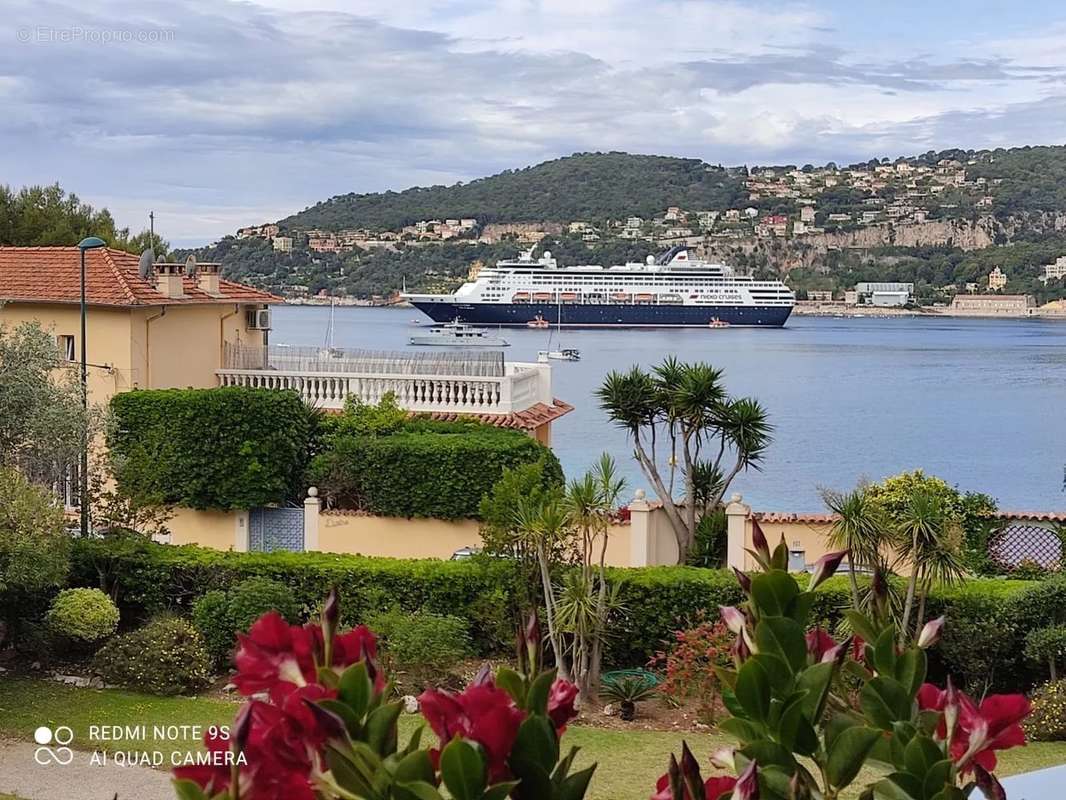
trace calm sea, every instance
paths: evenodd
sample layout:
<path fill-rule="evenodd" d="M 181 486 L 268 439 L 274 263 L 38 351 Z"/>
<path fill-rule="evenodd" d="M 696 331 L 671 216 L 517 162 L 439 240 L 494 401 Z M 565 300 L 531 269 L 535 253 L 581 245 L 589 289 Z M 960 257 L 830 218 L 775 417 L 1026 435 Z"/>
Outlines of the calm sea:
<path fill-rule="evenodd" d="M 1063 482 L 1066 459 L 1066 322 L 945 319 L 793 318 L 785 329 L 667 330 L 564 330 L 554 344 L 581 349 L 582 361 L 553 363 L 554 394 L 577 408 L 553 425 L 554 449 L 570 477 L 589 467 L 604 449 L 614 455 L 629 479 L 628 494 L 637 487 L 648 489 L 623 432 L 609 424 L 592 394 L 608 371 L 656 363 L 670 353 L 684 360 L 703 360 L 723 369 L 730 392 L 756 396 L 768 410 L 776 431 L 762 471 L 742 475 L 733 486 L 760 510 L 822 511 L 818 487 L 850 488 L 863 476 L 873 480 L 918 466 L 966 489 L 985 491 L 998 498 L 1002 508 L 1050 510 L 1066 506 Z M 413 309 L 336 308 L 334 341 L 337 347 L 405 350 L 420 313 Z M 328 323 L 328 307 L 285 307 L 275 310 L 272 343 L 323 345 Z M 548 331 L 506 329 L 508 360 L 533 361 L 547 343 Z"/>

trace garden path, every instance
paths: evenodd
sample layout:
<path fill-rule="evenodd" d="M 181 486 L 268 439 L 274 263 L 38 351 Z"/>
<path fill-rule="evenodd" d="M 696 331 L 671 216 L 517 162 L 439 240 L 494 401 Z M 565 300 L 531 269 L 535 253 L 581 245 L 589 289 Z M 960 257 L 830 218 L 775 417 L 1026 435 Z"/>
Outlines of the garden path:
<path fill-rule="evenodd" d="M 35 761 L 35 753 L 39 748 L 33 743 L 0 741 L 0 793 L 7 792 L 26 800 L 111 800 L 117 795 L 120 800 L 173 800 L 174 796 L 169 773 L 144 766 L 117 766 L 109 755 L 107 764 L 90 764 L 91 753 L 73 750 L 73 761 L 64 765 L 49 763 L 42 765 Z"/>

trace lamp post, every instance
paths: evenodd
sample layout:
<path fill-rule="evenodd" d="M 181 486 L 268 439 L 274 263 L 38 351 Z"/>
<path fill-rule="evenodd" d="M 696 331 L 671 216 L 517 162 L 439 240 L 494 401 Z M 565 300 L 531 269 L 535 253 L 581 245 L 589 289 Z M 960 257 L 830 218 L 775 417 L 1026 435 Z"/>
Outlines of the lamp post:
<path fill-rule="evenodd" d="M 88 403 L 86 325 L 87 315 L 86 290 L 86 250 L 104 247 L 106 243 L 98 237 L 87 237 L 78 244 L 80 255 L 80 376 L 83 415 L 80 474 L 80 524 L 82 538 L 88 536 L 89 528 L 88 485 Z"/>

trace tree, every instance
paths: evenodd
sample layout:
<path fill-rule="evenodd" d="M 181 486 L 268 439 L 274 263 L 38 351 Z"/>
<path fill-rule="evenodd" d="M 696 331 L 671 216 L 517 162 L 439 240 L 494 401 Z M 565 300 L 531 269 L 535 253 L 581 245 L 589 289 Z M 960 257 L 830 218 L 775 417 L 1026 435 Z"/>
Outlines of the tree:
<path fill-rule="evenodd" d="M 703 363 L 683 363 L 670 356 L 649 373 L 636 365 L 627 373 L 610 372 L 596 393 L 601 405 L 612 421 L 627 431 L 635 446 L 635 457 L 663 503 L 678 543 L 679 563 L 685 563 L 694 542 L 699 517 L 718 506 L 736 475 L 749 468 L 758 468 L 771 439 L 772 427 L 761 404 L 756 399 L 731 397 L 722 382 L 722 371 Z M 680 480 L 684 492 L 681 501 L 674 498 L 675 483 Z"/>
<path fill-rule="evenodd" d="M 64 529 L 65 520 L 62 508 L 50 492 L 29 482 L 18 470 L 8 467 L 0 467 L 0 596 L 4 622 L 0 623 L 0 643 L 5 638 L 8 622 L 21 616 L 20 599 L 24 594 L 60 586 L 66 577 L 69 564 L 69 538 Z"/>
<path fill-rule="evenodd" d="M 61 359 L 54 338 L 37 323 L 26 322 L 12 330 L 0 324 L 0 466 L 16 467 L 32 483 L 55 488 L 71 478 L 71 467 L 78 463 L 82 445 L 82 433 L 85 426 L 95 429 L 100 415 L 91 410 L 89 420 L 82 409 L 81 388 L 71 364 Z"/>
<path fill-rule="evenodd" d="M 856 609 L 861 608 L 860 595 L 856 572 L 860 568 L 872 572 L 880 566 L 883 558 L 882 550 L 889 541 L 891 530 L 881 507 L 873 501 L 873 497 L 863 485 L 846 494 L 823 489 L 822 495 L 825 505 L 837 516 L 827 540 L 833 548 L 849 551 L 849 577 L 853 604 Z"/>

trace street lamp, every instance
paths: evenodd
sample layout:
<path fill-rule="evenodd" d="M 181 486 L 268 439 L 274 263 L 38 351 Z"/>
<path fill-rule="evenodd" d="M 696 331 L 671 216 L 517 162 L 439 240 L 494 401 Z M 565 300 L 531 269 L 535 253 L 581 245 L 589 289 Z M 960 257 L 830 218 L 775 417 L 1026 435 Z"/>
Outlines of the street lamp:
<path fill-rule="evenodd" d="M 89 530 L 88 486 L 88 401 L 86 327 L 87 312 L 86 295 L 86 251 L 103 247 L 107 244 L 99 237 L 87 237 L 77 244 L 80 254 L 80 376 L 83 416 L 80 476 L 80 504 L 81 536 L 87 538 Z"/>

